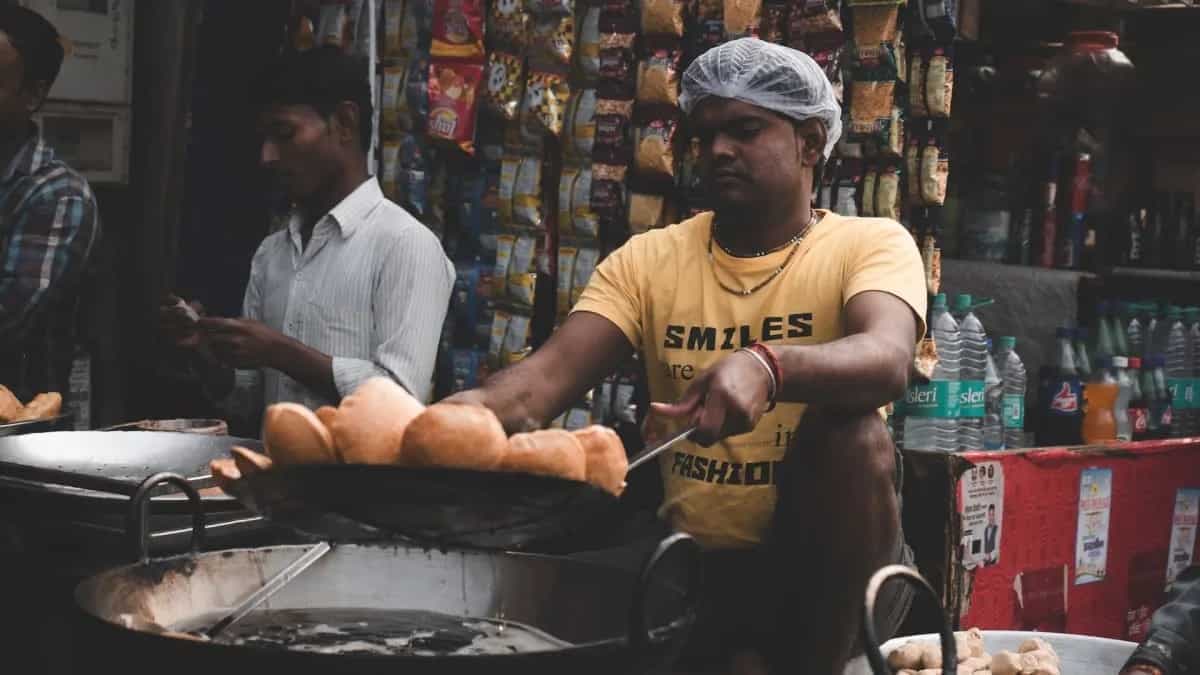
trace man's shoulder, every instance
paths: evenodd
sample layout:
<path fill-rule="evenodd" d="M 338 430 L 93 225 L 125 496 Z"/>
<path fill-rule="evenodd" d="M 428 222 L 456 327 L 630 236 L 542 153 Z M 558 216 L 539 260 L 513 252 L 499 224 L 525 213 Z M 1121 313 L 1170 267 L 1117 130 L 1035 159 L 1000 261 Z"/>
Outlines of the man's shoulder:
<path fill-rule="evenodd" d="M 704 212 L 666 227 L 652 229 L 632 236 L 622 247 L 628 254 L 640 257 L 645 256 L 662 260 L 679 256 L 685 254 L 695 247 L 707 241 L 713 216 L 712 212 Z"/>
<path fill-rule="evenodd" d="M 93 206 L 95 205 L 95 198 L 89 183 L 83 175 L 59 158 L 51 147 L 43 141 L 38 144 L 34 158 L 30 165 L 25 180 L 28 187 L 30 200 L 35 202 L 42 200 L 56 201 L 66 198 L 77 198 Z"/>
<path fill-rule="evenodd" d="M 384 198 L 370 219 L 372 236 L 376 243 L 398 252 L 407 252 L 430 265 L 440 258 L 448 266 L 450 261 L 445 255 L 440 238 L 436 233 L 398 204 Z"/>
<path fill-rule="evenodd" d="M 826 215 L 829 234 L 837 236 L 883 236 L 899 233 L 908 233 L 907 229 L 897 221 L 889 218 L 852 216 L 845 216 L 831 212 Z"/>

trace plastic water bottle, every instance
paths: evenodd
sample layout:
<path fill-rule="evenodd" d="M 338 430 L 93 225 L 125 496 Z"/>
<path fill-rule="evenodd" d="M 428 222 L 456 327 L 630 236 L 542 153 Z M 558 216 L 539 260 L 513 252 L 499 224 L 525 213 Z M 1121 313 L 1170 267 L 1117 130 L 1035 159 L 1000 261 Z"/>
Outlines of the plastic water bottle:
<path fill-rule="evenodd" d="M 1087 343 L 1089 332 L 1087 328 L 1080 326 L 1074 330 L 1073 341 L 1073 345 L 1075 352 L 1075 362 L 1080 375 L 1085 381 L 1090 379 L 1092 375 L 1092 360 L 1088 352 Z"/>
<path fill-rule="evenodd" d="M 958 448 L 957 429 L 958 399 L 952 396 L 957 387 L 960 373 L 960 340 L 958 324 L 948 310 L 945 294 L 938 294 L 934 299 L 931 310 L 931 332 L 937 350 L 938 360 L 929 383 L 911 385 L 906 395 L 903 437 L 905 449 L 923 449 L 954 453 Z"/>
<path fill-rule="evenodd" d="M 1123 356 L 1112 356 L 1111 360 L 1119 390 L 1113 409 L 1116 422 L 1117 436 L 1117 441 L 1131 441 L 1133 437 L 1129 407 L 1133 392 L 1133 383 L 1128 370 L 1129 363 L 1127 358 Z"/>
<path fill-rule="evenodd" d="M 1025 401 L 1026 389 L 1026 370 L 1016 350 L 1016 337 L 1004 336 L 999 339 L 999 348 L 996 359 L 1003 385 L 1003 410 L 1002 421 L 1004 446 L 1009 449 L 1017 449 L 1025 445 L 1024 434 Z"/>
<path fill-rule="evenodd" d="M 1152 425 L 1156 418 L 1159 426 L 1153 435 L 1154 438 L 1171 438 L 1174 418 L 1171 395 L 1167 387 L 1165 372 L 1165 358 L 1161 355 L 1156 355 L 1151 358 L 1151 365 L 1153 369 L 1153 376 L 1154 398 L 1151 404 Z"/>
<path fill-rule="evenodd" d="M 1131 383 L 1131 394 L 1129 406 L 1129 414 L 1133 441 L 1140 441 L 1145 440 L 1150 437 L 1150 418 L 1149 407 L 1152 394 L 1152 373 L 1142 371 L 1142 361 L 1140 357 L 1128 357 Z M 1149 377 L 1149 391 L 1144 387 Z"/>
<path fill-rule="evenodd" d="M 1144 328 L 1138 313 L 1144 310 L 1140 304 L 1130 303 L 1126 305 L 1128 320 L 1125 330 L 1127 341 L 1129 355 L 1144 359 L 1146 359 L 1144 339 Z"/>
<path fill-rule="evenodd" d="M 1195 436 L 1200 435 L 1200 307 L 1193 307 L 1184 309 L 1184 322 L 1187 328 L 1191 373 L 1189 382 L 1188 393 L 1185 397 L 1186 402 L 1191 405 L 1191 426 L 1187 431 L 1188 436 Z"/>
<path fill-rule="evenodd" d="M 960 405 L 958 431 L 958 445 L 961 450 L 972 451 L 984 449 L 983 434 L 984 419 L 986 415 L 986 368 L 988 353 L 988 341 L 983 325 L 973 312 L 973 299 L 971 295 L 963 294 L 956 297 L 954 313 L 962 317 L 959 323 L 961 344 L 960 367 Z"/>
<path fill-rule="evenodd" d="M 1172 401 L 1173 413 L 1172 437 L 1182 437 L 1191 433 L 1193 412 L 1185 399 L 1191 384 L 1191 360 L 1187 330 L 1182 319 L 1182 309 L 1176 306 L 1168 306 L 1165 314 L 1163 334 L 1163 347 L 1165 354 L 1165 373 L 1167 392 Z"/>
<path fill-rule="evenodd" d="M 1116 343 L 1111 328 L 1109 312 L 1110 304 L 1106 301 L 1099 301 L 1096 307 L 1096 322 L 1095 341 L 1091 352 L 1097 357 L 1110 357 L 1119 355 L 1116 347 Z"/>
<path fill-rule="evenodd" d="M 1143 320 L 1143 358 L 1164 355 L 1163 349 L 1161 328 L 1162 322 L 1159 317 L 1160 307 L 1157 302 L 1149 302 L 1141 305 Z"/>
<path fill-rule="evenodd" d="M 986 356 L 985 385 L 985 414 L 982 431 L 984 450 L 1002 450 L 1006 447 L 1004 443 L 1003 410 L 1004 386 L 991 353 L 992 342 L 989 338 L 987 344 L 988 352 Z"/>
<path fill-rule="evenodd" d="M 1128 357 L 1138 356 L 1129 349 L 1125 327 L 1123 319 L 1129 312 L 1128 303 L 1114 302 L 1109 305 L 1108 323 L 1114 342 L 1115 355 L 1120 355 Z"/>

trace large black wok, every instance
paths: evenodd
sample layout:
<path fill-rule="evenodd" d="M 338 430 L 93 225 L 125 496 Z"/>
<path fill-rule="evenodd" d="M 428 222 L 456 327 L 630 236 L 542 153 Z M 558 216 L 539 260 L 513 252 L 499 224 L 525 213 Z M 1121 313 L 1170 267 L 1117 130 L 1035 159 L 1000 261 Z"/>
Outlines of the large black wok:
<path fill-rule="evenodd" d="M 189 630 L 204 625 L 239 602 L 307 551 L 309 546 L 240 549 L 150 560 L 98 574 L 77 586 L 75 597 L 82 614 L 78 632 L 90 672 L 394 673 L 412 674 L 629 675 L 657 672 L 671 663 L 690 626 L 696 579 L 697 546 L 684 534 L 665 538 L 638 573 L 578 560 L 528 554 L 457 550 L 435 550 L 384 543 L 339 545 L 267 600 L 255 613 L 288 610 L 419 610 L 475 619 L 501 618 L 540 630 L 568 643 L 539 651 L 498 655 L 445 655 L 441 656 L 309 653 L 280 648 L 195 641 L 163 634 L 160 629 Z M 254 612 L 241 621 L 254 621 Z"/>

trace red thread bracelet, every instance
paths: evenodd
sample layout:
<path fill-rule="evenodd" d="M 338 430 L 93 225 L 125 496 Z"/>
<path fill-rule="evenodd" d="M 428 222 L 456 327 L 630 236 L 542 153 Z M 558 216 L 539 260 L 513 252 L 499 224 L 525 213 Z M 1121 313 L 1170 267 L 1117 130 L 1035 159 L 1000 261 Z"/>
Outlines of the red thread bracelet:
<path fill-rule="evenodd" d="M 782 391 L 783 385 L 782 371 L 780 362 L 773 349 L 760 342 L 753 342 L 747 348 L 762 356 L 766 360 L 770 367 L 776 383 L 775 394 L 771 401 L 767 410 L 769 411 L 774 409 L 780 392 Z"/>

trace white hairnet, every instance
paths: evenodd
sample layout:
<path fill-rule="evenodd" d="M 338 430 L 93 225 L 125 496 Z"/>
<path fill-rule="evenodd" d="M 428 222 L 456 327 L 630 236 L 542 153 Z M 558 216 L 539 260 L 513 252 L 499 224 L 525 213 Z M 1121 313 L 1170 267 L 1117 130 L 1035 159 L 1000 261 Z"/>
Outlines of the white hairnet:
<path fill-rule="evenodd" d="M 824 123 L 827 133 L 824 157 L 828 158 L 842 132 L 841 108 L 836 99 L 832 85 L 822 68 L 810 57 L 802 52 L 754 38 L 740 38 L 709 49 L 689 66 L 683 76 L 680 106 L 687 115 L 705 98 L 712 96 L 742 101 L 800 121 L 816 118 Z"/>

